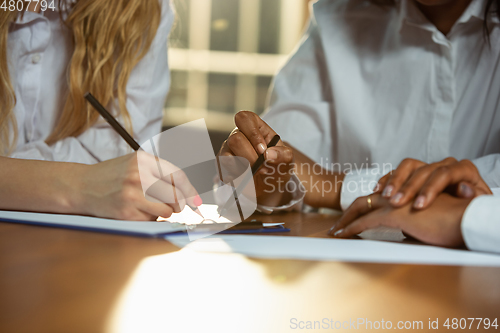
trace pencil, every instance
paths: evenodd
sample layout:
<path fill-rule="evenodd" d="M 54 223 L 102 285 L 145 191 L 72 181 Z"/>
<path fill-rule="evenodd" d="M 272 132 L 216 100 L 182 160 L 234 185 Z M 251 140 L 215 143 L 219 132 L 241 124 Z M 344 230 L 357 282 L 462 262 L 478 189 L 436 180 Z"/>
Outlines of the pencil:
<path fill-rule="evenodd" d="M 134 151 L 138 151 L 141 147 L 135 140 L 118 121 L 114 118 L 96 98 L 89 92 L 84 94 L 84 97 L 94 108 L 110 125 L 130 146 Z M 197 207 L 187 204 L 190 208 L 203 218 L 203 216 Z M 178 204 L 176 195 L 174 190 L 174 196 L 176 200 L 176 204 Z M 171 174 L 171 178 L 173 181 L 173 177 Z M 159 170 L 161 174 L 161 169 L 159 169 Z M 173 183 L 172 181 L 172 185 L 175 186 Z"/>
<path fill-rule="evenodd" d="M 258 171 L 262 166 L 264 164 L 265 160 L 264 154 L 260 154 L 258 158 L 251 168 L 252 178 Z M 235 202 L 239 205 L 239 200 L 237 196 L 238 189 L 240 193 L 248 183 L 249 179 L 248 180 L 244 179 L 239 185 L 236 189 L 233 189 L 233 194 L 235 198 Z M 218 208 L 219 215 L 222 216 L 233 203 L 232 198 L 229 198 L 224 205 Z M 274 147 L 280 140 L 280 136 L 276 134 L 271 140 L 266 148 Z"/>

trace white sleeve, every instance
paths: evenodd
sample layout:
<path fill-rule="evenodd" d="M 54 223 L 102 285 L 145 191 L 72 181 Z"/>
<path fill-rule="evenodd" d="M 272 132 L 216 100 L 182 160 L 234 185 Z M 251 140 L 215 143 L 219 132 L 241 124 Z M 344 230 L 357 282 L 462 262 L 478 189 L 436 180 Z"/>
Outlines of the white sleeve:
<path fill-rule="evenodd" d="M 500 187 L 500 154 L 492 154 L 473 160 L 472 161 L 478 169 L 481 176 L 485 181 L 487 185 L 491 188 L 495 188 Z"/>
<path fill-rule="evenodd" d="M 342 185 L 341 192 L 340 200 L 341 208 L 344 212 L 358 197 L 366 196 L 372 194 L 374 189 L 380 178 L 385 174 L 379 169 L 374 168 L 372 169 L 365 169 L 353 171 L 353 170 L 346 174 Z"/>
<path fill-rule="evenodd" d="M 288 143 L 315 161 L 319 161 L 323 157 L 329 156 L 331 143 L 330 122 L 330 110 L 332 106 L 331 95 L 325 87 L 329 85 L 321 68 L 326 68 L 320 39 L 316 22 L 312 19 L 301 40 L 300 45 L 284 66 L 274 78 L 271 91 L 269 106 L 263 116 L 264 120 L 281 136 L 282 140 Z M 295 174 L 290 180 L 288 185 L 296 190 L 292 194 L 292 200 L 286 205 L 279 207 L 258 206 L 258 210 L 265 213 L 276 211 L 301 210 L 306 191 Z"/>
<path fill-rule="evenodd" d="M 161 132 L 163 108 L 170 84 L 170 76 L 168 67 L 167 46 L 167 40 L 174 18 L 174 12 L 168 0 L 162 0 L 162 18 L 156 35 L 148 52 L 135 67 L 132 71 L 126 88 L 127 98 L 126 104 L 129 112 L 134 132 L 133 136 L 140 143 Z M 96 124 L 77 137 L 68 137 L 49 146 L 43 141 L 30 142 L 17 148 L 11 157 L 18 158 L 73 162 L 91 164 L 117 157 L 133 152 L 126 142 L 100 117 Z M 114 107 L 109 110 L 113 114 L 120 113 Z M 123 124 L 120 118 L 117 119 Z"/>
<path fill-rule="evenodd" d="M 320 162 L 320 159 L 330 157 L 331 153 L 331 109 L 333 105 L 329 80 L 323 69 L 327 67 L 325 63 L 324 54 L 316 23 L 312 20 L 302 39 L 299 47 L 280 70 L 273 80 L 270 96 L 269 106 L 263 116 L 264 120 L 280 135 L 282 140 L 290 144 L 316 162 Z"/>
<path fill-rule="evenodd" d="M 471 250 L 500 253 L 500 196 L 480 196 L 472 201 L 467 208 L 463 216 L 462 221 L 461 228 L 464 241 L 467 247 Z M 493 192 L 500 194 L 500 191 Z"/>

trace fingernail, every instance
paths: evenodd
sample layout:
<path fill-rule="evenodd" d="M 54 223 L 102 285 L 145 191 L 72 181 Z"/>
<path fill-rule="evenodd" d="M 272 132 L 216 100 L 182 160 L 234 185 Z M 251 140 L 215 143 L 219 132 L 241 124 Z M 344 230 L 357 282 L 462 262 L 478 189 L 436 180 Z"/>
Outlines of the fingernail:
<path fill-rule="evenodd" d="M 259 143 L 257 147 L 259 154 L 263 154 L 266 150 L 267 148 L 263 143 Z"/>
<path fill-rule="evenodd" d="M 373 190 L 375 192 L 379 191 L 380 187 L 380 184 L 377 183 Z"/>
<path fill-rule="evenodd" d="M 390 185 L 388 185 L 384 190 L 382 194 L 383 197 L 391 197 L 392 193 L 394 189 L 394 186 Z"/>
<path fill-rule="evenodd" d="M 339 236 L 344 230 L 345 229 L 341 229 L 337 231 L 334 233 L 334 236 Z"/>
<path fill-rule="evenodd" d="M 465 184 L 461 184 L 460 186 L 462 195 L 466 198 L 469 198 L 473 196 L 474 195 L 474 191 L 467 185 Z"/>
<path fill-rule="evenodd" d="M 399 192 L 391 199 L 391 203 L 394 204 L 398 204 L 400 202 L 404 195 L 402 194 L 404 193 Z"/>
<path fill-rule="evenodd" d="M 198 195 L 197 194 L 194 198 L 193 203 L 194 201 L 194 203 L 197 207 L 202 205 L 203 203 L 203 202 L 200 196 Z"/>
<path fill-rule="evenodd" d="M 278 153 L 277 151 L 272 149 L 268 149 L 266 152 L 266 160 L 276 160 L 278 157 Z"/>
<path fill-rule="evenodd" d="M 419 195 L 416 199 L 413 206 L 415 206 L 413 207 L 419 209 L 423 208 L 426 200 L 425 196 L 421 195 Z"/>

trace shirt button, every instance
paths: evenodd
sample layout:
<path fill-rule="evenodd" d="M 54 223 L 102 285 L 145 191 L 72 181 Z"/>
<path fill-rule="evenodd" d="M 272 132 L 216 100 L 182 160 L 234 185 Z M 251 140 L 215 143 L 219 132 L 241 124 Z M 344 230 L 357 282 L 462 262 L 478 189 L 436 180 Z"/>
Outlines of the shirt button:
<path fill-rule="evenodd" d="M 33 64 L 37 64 L 39 63 L 41 59 L 41 55 L 37 53 L 31 56 L 33 57 L 31 59 Z"/>

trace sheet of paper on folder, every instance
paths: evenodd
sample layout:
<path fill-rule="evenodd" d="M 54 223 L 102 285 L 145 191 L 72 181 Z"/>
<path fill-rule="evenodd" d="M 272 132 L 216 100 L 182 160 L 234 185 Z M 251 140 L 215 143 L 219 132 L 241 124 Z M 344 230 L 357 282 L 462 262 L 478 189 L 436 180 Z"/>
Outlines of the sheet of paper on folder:
<path fill-rule="evenodd" d="M 159 217 L 157 221 L 166 221 L 174 223 L 180 223 L 184 224 L 189 225 L 199 224 L 203 222 L 206 223 L 231 223 L 231 221 L 223 217 L 219 217 L 217 210 L 217 205 L 204 204 L 198 207 L 200 211 L 205 219 L 204 219 L 197 214 L 186 205 L 182 212 L 172 214 L 169 218 L 165 218 Z"/>

